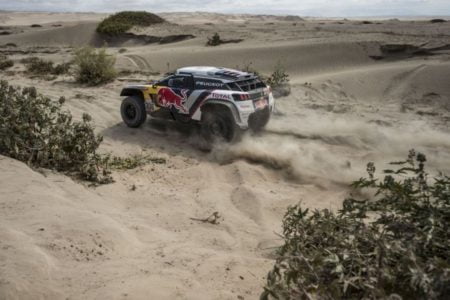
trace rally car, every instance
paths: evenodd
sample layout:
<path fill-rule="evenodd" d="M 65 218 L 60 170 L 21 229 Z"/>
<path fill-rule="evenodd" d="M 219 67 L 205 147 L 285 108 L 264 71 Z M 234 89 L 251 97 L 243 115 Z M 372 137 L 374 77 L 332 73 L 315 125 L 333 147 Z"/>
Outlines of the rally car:
<path fill-rule="evenodd" d="M 163 79 L 149 84 L 126 86 L 121 92 L 121 96 L 126 96 L 121 105 L 121 114 L 124 122 L 127 126 L 136 128 L 144 123 L 148 115 L 157 118 L 167 118 L 183 122 L 190 122 L 195 121 L 200 123 L 201 133 L 208 140 L 223 139 L 227 141 L 232 141 L 238 136 L 240 131 L 250 129 L 257 131 L 261 130 L 267 124 L 274 109 L 274 100 L 271 90 L 259 77 L 254 74 L 226 68 L 208 67 L 185 67 L 177 70 Z"/>

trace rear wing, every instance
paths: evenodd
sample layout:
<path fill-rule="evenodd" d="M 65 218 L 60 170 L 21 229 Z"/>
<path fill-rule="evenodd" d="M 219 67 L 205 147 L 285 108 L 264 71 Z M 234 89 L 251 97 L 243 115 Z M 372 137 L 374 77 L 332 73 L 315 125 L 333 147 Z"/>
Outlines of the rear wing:
<path fill-rule="evenodd" d="M 228 83 L 228 85 L 232 90 L 239 91 L 247 92 L 249 91 L 267 87 L 267 85 L 257 76 L 253 75 L 252 77 L 248 78 L 241 79 L 234 81 Z"/>

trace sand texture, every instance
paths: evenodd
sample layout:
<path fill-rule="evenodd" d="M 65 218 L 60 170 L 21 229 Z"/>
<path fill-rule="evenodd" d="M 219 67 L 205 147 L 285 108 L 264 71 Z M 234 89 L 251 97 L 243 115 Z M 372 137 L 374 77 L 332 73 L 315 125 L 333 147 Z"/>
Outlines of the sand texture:
<path fill-rule="evenodd" d="M 431 172 L 450 172 L 450 23 L 431 23 L 427 20 L 375 20 L 307 19 L 288 17 L 184 13 L 162 14 L 171 22 L 144 29 L 132 29 L 135 35 L 164 38 L 166 42 L 148 42 L 138 38 L 125 38 L 109 42 L 95 32 L 96 25 L 106 15 L 92 14 L 1 13 L 0 30 L 10 34 L 0 35 L 0 53 L 6 54 L 16 62 L 12 69 L 0 73 L 1 78 L 19 86 L 33 86 L 56 101 L 61 95 L 67 98 L 64 108 L 71 111 L 77 119 L 86 111 L 93 117 L 97 132 L 105 137 L 100 150 L 122 156 L 142 153 L 167 159 L 165 164 L 149 164 L 133 170 L 113 172 L 116 183 L 94 187 L 49 170 L 32 170 L 26 164 L 0 156 L 0 299 L 258 299 L 265 281 L 265 276 L 273 264 L 273 251 L 283 240 L 278 236 L 287 206 L 302 202 L 305 207 L 337 209 L 349 191 L 349 183 L 364 175 L 367 162 L 374 161 L 381 171 L 387 162 L 404 159 L 410 148 L 426 153 Z M 218 145 L 208 154 L 197 147 L 199 138 L 195 129 L 171 122 L 150 120 L 140 129 L 126 128 L 120 117 L 120 90 L 126 84 L 141 83 L 157 78 L 169 70 L 188 65 L 209 65 L 244 68 L 248 66 L 269 75 L 278 61 L 284 65 L 291 81 L 291 95 L 277 99 L 276 112 L 264 132 L 257 135 L 245 134 L 241 142 L 231 145 Z M 75 49 L 83 45 L 107 45 L 107 52 L 117 55 L 117 69 L 141 72 L 122 75 L 112 83 L 99 87 L 86 87 L 75 83 L 72 76 L 60 76 L 52 80 L 32 78 L 24 73 L 22 58 L 36 56 L 57 62 L 70 61 Z M 206 48 L 207 37 L 216 32 L 224 39 L 242 39 L 242 42 Z M 206 218 L 215 212 L 220 214 L 220 224 L 204 223 L 190 218 Z"/>

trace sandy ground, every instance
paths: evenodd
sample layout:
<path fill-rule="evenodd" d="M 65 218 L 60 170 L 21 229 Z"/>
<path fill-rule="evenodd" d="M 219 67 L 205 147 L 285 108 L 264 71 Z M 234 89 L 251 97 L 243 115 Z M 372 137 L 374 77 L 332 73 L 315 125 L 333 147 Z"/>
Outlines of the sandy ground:
<path fill-rule="evenodd" d="M 142 82 L 159 77 L 134 74 L 123 76 L 111 84 L 96 88 L 77 85 L 69 75 L 49 81 L 24 75 L 20 58 L 37 56 L 57 62 L 68 61 L 76 47 L 102 42 L 95 32 L 96 23 L 105 15 L 82 14 L 0 13 L 0 30 L 11 33 L 0 36 L 0 52 L 8 55 L 17 62 L 11 71 L 0 73 L 1 78 L 19 86 L 36 86 L 40 92 L 56 100 L 63 95 L 67 98 L 66 106 L 78 119 L 85 111 L 92 115 L 98 132 L 106 138 L 101 151 L 122 155 L 143 153 L 168 159 L 166 164 L 152 164 L 133 170 L 113 173 L 116 183 L 93 188 L 57 173 L 32 170 L 23 163 L 0 156 L 0 299 L 257 299 L 262 290 L 266 274 L 272 266 L 274 247 L 282 242 L 278 235 L 283 214 L 288 206 L 301 202 L 305 207 L 337 209 L 349 190 L 347 184 L 365 174 L 365 164 L 373 160 L 381 171 L 387 162 L 404 158 L 410 148 L 414 148 L 427 154 L 431 172 L 450 172 L 450 22 L 433 24 L 426 20 L 373 20 L 364 25 L 363 20 L 307 19 L 288 17 L 178 13 L 162 15 L 172 23 L 133 31 L 138 34 L 161 36 L 193 34 L 195 38 L 168 44 L 142 44 L 131 40 L 107 49 L 117 56 L 117 67 L 122 70 L 138 70 L 157 73 L 188 65 L 217 65 L 243 68 L 247 65 L 268 74 L 279 60 L 285 67 L 291 78 L 292 95 L 277 99 L 277 110 L 265 132 L 258 135 L 245 135 L 239 144 L 219 145 L 210 153 L 200 152 L 195 130 L 169 122 L 149 121 L 140 129 L 129 129 L 120 121 L 120 87 L 132 82 Z M 224 38 L 243 39 L 242 43 L 205 47 L 205 42 L 216 31 Z M 223 218 L 219 225 L 197 222 L 189 218 L 204 218 L 217 211 Z M 43 27 L 29 27 L 38 23 Z"/>

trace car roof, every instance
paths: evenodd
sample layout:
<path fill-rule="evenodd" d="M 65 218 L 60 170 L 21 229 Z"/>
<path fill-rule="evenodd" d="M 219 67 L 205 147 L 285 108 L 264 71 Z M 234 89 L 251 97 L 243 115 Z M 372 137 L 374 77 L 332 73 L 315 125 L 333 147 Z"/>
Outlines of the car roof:
<path fill-rule="evenodd" d="M 255 77 L 254 73 L 250 73 L 228 68 L 217 67 L 205 66 L 193 66 L 189 67 L 185 67 L 179 69 L 174 73 L 178 75 L 187 74 L 192 75 L 195 77 L 200 77 L 215 78 L 229 81 L 233 81 L 241 79 L 249 79 Z"/>

